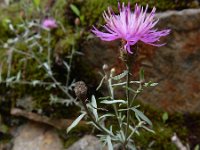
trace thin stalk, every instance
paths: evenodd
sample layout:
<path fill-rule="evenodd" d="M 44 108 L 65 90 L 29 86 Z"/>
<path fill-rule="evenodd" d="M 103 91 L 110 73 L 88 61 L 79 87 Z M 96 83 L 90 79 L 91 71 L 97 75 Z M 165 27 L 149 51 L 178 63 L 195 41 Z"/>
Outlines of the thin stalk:
<path fill-rule="evenodd" d="M 142 90 L 142 88 L 141 83 L 139 87 L 137 90 L 137 91 L 134 96 L 132 100 L 131 99 L 130 107 L 132 107 L 133 103 L 139 94 L 141 92 L 137 92 Z"/>
<path fill-rule="evenodd" d="M 130 116 L 130 108 L 129 110 L 130 106 L 130 94 L 129 90 L 130 84 L 130 68 L 128 62 L 126 66 L 127 66 L 127 71 L 128 71 L 127 75 L 126 84 L 127 88 L 126 89 L 127 105 L 127 120 L 126 124 L 127 122 L 126 130 L 125 134 L 126 140 L 127 141 L 129 126 Z"/>
<path fill-rule="evenodd" d="M 19 80 L 21 81 L 11 81 L 9 82 L 5 81 L 1 81 L 1 83 L 5 83 L 16 84 L 31 85 L 33 85 L 34 84 L 34 80 L 33 81 L 25 81 L 21 80 L 23 81 Z M 46 86 L 54 84 L 57 85 L 61 84 L 60 83 L 48 82 L 44 82 L 39 80 L 35 80 L 36 81 L 37 81 L 36 85 Z"/>
<path fill-rule="evenodd" d="M 20 54 L 25 55 L 31 58 L 33 58 L 33 55 L 30 54 L 26 52 L 24 52 L 21 50 L 15 49 L 14 47 L 13 51 Z"/>
<path fill-rule="evenodd" d="M 35 59 L 38 64 L 44 68 L 46 72 L 47 72 L 49 76 L 58 87 L 61 91 L 62 91 L 67 95 L 69 99 L 75 99 L 68 93 L 67 89 L 66 89 L 60 85 L 59 86 L 59 82 L 54 78 L 52 74 L 50 74 L 48 70 L 44 67 L 43 66 L 43 64 L 39 58 L 37 58 L 37 57 L 32 50 L 31 53 L 24 52 L 16 49 L 13 50 L 16 51 L 16 52 L 24 55 L 29 56 L 34 59 Z"/>
<path fill-rule="evenodd" d="M 140 128 L 142 124 L 140 123 L 137 125 L 136 126 L 134 130 L 133 130 L 127 139 L 128 140 L 132 137 L 135 132 Z"/>
<path fill-rule="evenodd" d="M 139 94 L 142 89 L 142 82 L 140 79 L 139 84 L 139 86 L 136 93 L 135 94 L 132 99 L 130 103 L 130 107 L 132 107 L 133 103 Z M 135 49 L 136 47 L 135 52 L 136 52 L 135 57 L 137 56 L 138 48 L 138 44 L 136 44 L 136 45 Z"/>
<path fill-rule="evenodd" d="M 48 40 L 47 38 L 48 46 L 48 52 L 47 61 L 50 68 L 51 68 L 51 49 L 50 45 L 51 39 L 51 34 L 49 30 L 48 33 Z"/>
<path fill-rule="evenodd" d="M 13 49 L 10 49 L 8 52 L 8 65 L 7 78 L 10 78 L 11 71 L 12 63 L 13 53 Z"/>
<path fill-rule="evenodd" d="M 59 85 L 58 84 L 58 88 L 62 91 L 67 95 L 69 99 L 74 99 L 67 91 L 66 89 Z M 45 67 L 43 67 L 48 74 L 49 76 L 53 81 L 53 82 L 58 83 L 58 82 L 53 76 L 53 75 L 49 73 L 49 69 L 48 71 Z M 33 52 L 32 51 L 33 58 L 37 61 L 39 65 L 43 66 L 43 63 L 40 61 L 41 60 L 37 58 Z"/>
<path fill-rule="evenodd" d="M 121 82 L 123 83 L 112 84 L 112 87 L 119 86 L 127 85 L 126 84 L 126 82 Z M 136 84 L 140 84 L 140 81 L 132 81 L 128 82 L 131 84 L 135 83 Z"/>
<path fill-rule="evenodd" d="M 74 46 L 73 44 L 72 51 L 72 52 L 70 56 L 69 65 L 69 70 L 68 71 L 66 81 L 67 79 L 66 83 L 66 86 L 69 86 L 69 81 L 71 70 L 72 62 L 74 54 L 75 48 L 74 50 Z"/>
<path fill-rule="evenodd" d="M 133 99 L 130 101 L 129 99 L 130 103 L 129 101 L 130 105 L 129 103 L 129 108 L 131 108 L 133 104 L 133 103 L 137 97 L 140 92 L 137 92 L 140 91 L 142 88 L 141 83 L 139 87 L 137 90 L 137 91 L 134 96 L 133 95 Z M 124 145 L 126 145 L 128 141 L 132 136 L 135 132 L 139 126 L 138 125 L 135 127 L 135 131 L 133 132 L 129 135 L 128 134 L 126 131 L 127 135 L 126 133 L 126 139 Z M 130 109 L 128 109 L 127 112 L 127 126 L 129 129 L 129 125 L 130 117 L 129 119 L 130 115 Z"/>
<path fill-rule="evenodd" d="M 114 93 L 112 85 L 112 73 L 109 80 L 108 78 L 108 87 L 111 97 L 111 99 L 114 99 Z M 119 114 L 118 113 L 116 104 L 111 105 L 113 106 L 114 111 L 117 118 L 118 123 L 120 128 L 121 128 L 121 123 L 119 119 Z"/>

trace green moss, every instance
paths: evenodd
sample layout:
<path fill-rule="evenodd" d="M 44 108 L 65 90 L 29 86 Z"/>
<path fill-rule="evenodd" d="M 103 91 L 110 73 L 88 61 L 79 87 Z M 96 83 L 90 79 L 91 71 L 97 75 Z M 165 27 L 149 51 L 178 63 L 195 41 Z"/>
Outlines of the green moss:
<path fill-rule="evenodd" d="M 151 106 L 142 104 L 139 102 L 135 102 L 138 104 L 140 103 L 141 107 L 141 108 L 152 122 L 153 124 L 153 129 L 155 132 L 155 134 L 148 132 L 144 130 L 141 130 L 140 135 L 135 135 L 134 138 L 137 144 L 141 149 L 145 149 L 151 145 L 151 149 L 160 150 L 160 149 L 164 150 L 168 150 L 168 149 L 172 150 L 176 150 L 177 149 L 175 145 L 171 142 L 171 138 L 175 132 L 181 139 L 181 141 L 186 142 L 189 134 L 189 129 L 186 124 L 187 123 L 182 113 L 176 113 L 170 114 L 169 112 L 169 119 L 164 123 L 162 119 L 163 111 L 158 109 L 159 108 L 154 108 Z"/>
<path fill-rule="evenodd" d="M 113 7 L 111 8 L 115 11 L 117 11 L 117 1 L 110 0 L 104 1 L 106 0 L 88 0 L 84 2 L 79 9 L 81 10 L 81 14 L 84 15 L 84 20 L 83 25 L 90 28 L 95 24 L 97 23 L 99 24 L 103 23 L 103 17 L 98 17 L 101 16 L 102 16 L 103 11 L 106 10 L 107 10 L 108 7 Z M 156 7 L 158 11 L 163 11 L 167 10 L 180 9 L 187 8 L 191 6 L 193 2 L 193 0 L 187 1 L 187 2 L 184 0 L 180 0 L 176 2 L 175 2 L 172 0 L 159 0 L 155 1 L 143 0 L 145 1 L 137 0 L 133 0 L 135 1 L 131 1 L 131 4 L 133 8 L 136 2 L 137 3 L 141 5 L 146 6 L 146 4 L 148 4 L 150 9 L 151 8 Z M 128 1 L 129 0 L 124 0 L 123 2 L 127 3 Z"/>
<path fill-rule="evenodd" d="M 18 85 L 16 84 L 7 89 L 5 84 L 0 84 L 4 90 L 6 88 L 10 93 L 8 99 L 15 103 L 16 99 L 21 99 L 25 98 L 30 95 L 32 98 L 34 111 L 41 110 L 44 114 L 55 117 L 66 117 L 75 116 L 77 111 L 77 107 L 71 107 L 67 110 L 65 106 L 59 104 L 52 106 L 49 103 L 49 95 L 54 94 L 64 98 L 66 96 L 57 89 L 53 89 L 49 90 L 43 86 L 39 86 L 33 87 L 29 85 Z M 61 27 L 51 31 L 52 38 L 51 42 L 51 46 L 53 51 L 52 58 L 52 69 L 53 69 L 57 79 L 65 83 L 66 77 L 63 72 L 67 73 L 62 65 L 59 69 L 53 66 L 58 66 L 55 60 L 57 56 L 67 61 L 65 57 L 70 53 L 72 46 L 76 44 L 76 41 L 80 38 L 80 34 L 74 34 L 73 27 L 67 24 L 65 25 L 66 22 L 63 22 L 64 14 L 64 6 L 59 5 L 67 3 L 63 0 L 58 0 L 52 8 L 49 15 L 52 16 L 56 16 L 57 21 L 66 28 L 65 32 Z M 0 32 L 0 36 L 1 40 L 6 41 L 10 38 L 16 37 L 9 29 L 7 24 L 5 19 L 10 19 L 15 26 L 22 23 L 22 22 L 26 17 L 26 21 L 31 21 L 35 19 L 43 19 L 38 12 L 34 10 L 33 4 L 28 2 L 26 4 L 22 2 L 13 4 L 6 8 L 0 11 L 2 13 L 1 18 L 5 20 L 4 22 L 0 22 L 0 27 L 2 27 Z M 39 66 L 39 64 L 33 59 L 28 59 L 25 61 L 21 61 L 25 58 L 22 54 L 13 53 L 12 61 L 11 76 L 15 76 L 21 70 L 21 79 L 28 81 L 37 80 L 48 81 L 52 81 L 48 78 L 47 78 L 45 70 Z M 6 79 L 8 67 L 7 60 L 8 62 L 8 50 L 0 48 L 0 53 L 1 65 L 3 66 L 2 75 L 3 79 Z M 33 49 L 36 53 L 36 54 L 42 61 L 46 61 L 47 53 L 47 43 L 45 38 L 42 38 L 39 42 L 44 48 L 43 52 L 39 54 L 38 49 Z M 14 46 L 22 51 L 27 52 L 28 46 L 24 41 L 19 42 Z M 40 1 L 42 2 L 40 6 L 44 11 L 47 5 L 46 1 Z M 23 15 L 25 5 L 29 6 L 26 11 L 26 16 Z M 42 31 L 41 34 L 44 37 L 47 37 L 47 31 Z M 58 8 L 62 10 L 63 13 L 58 12 Z M 4 95 L 3 90 L 0 93 L 0 95 Z M 33 35 L 35 30 L 33 28 Z M 24 31 L 18 31 L 23 32 Z"/>
<path fill-rule="evenodd" d="M 72 145 L 81 138 L 76 135 L 71 135 L 69 139 L 67 139 L 64 143 L 64 148 L 68 148 Z"/>
<path fill-rule="evenodd" d="M 111 6 L 117 13 L 117 1 L 111 0 L 88 0 L 83 2 L 71 0 L 79 9 L 84 18 L 82 23 L 77 29 L 74 25 L 74 21 L 77 16 L 73 14 L 66 1 L 62 0 L 57 0 L 48 15 L 51 16 L 56 16 L 56 18 L 66 28 L 66 32 L 59 28 L 51 32 L 53 36 L 51 45 L 55 47 L 53 57 L 58 54 L 61 58 L 65 59 L 66 54 L 70 52 L 73 45 L 77 50 L 81 49 L 82 44 L 85 40 L 93 24 L 100 24 L 104 22 L 103 17 L 99 17 L 108 6 Z M 192 131 L 193 126 L 187 123 L 187 122 L 182 114 L 169 114 L 169 119 L 163 124 L 162 117 L 163 111 L 152 108 L 146 105 L 142 105 L 143 110 L 152 121 L 154 126 L 155 134 L 150 133 L 142 130 L 140 136 L 133 136 L 139 148 L 146 149 L 152 141 L 153 142 L 152 149 L 175 150 L 175 148 L 170 139 L 175 131 L 184 142 Z M 38 86 L 34 87 L 26 85 L 16 85 L 11 88 L 7 88 L 5 85 L 1 85 L 1 89 L 0 95 L 2 96 L 6 95 L 6 99 L 14 102 L 19 98 L 25 98 L 30 95 L 32 96 L 33 106 L 33 111 L 42 110 L 43 114 L 53 117 L 64 118 L 71 118 L 77 116 L 78 108 L 76 107 L 68 107 L 58 104 L 52 106 L 49 103 L 49 94 L 52 93 L 61 97 L 65 97 L 60 91 L 55 89 L 47 90 L 42 86 Z M 13 58 L 13 66 L 11 74 L 16 75 L 20 69 L 23 75 L 23 79 L 29 80 L 36 79 L 47 81 L 50 81 L 45 75 L 45 71 L 38 68 L 38 64 L 33 60 L 27 60 L 26 64 L 20 60 L 24 57 L 16 53 Z M 10 32 L 8 27 L 6 24 L 6 19 L 12 20 L 14 24 L 20 23 L 24 16 L 22 10 L 21 12 L 22 3 L 17 3 L 7 8 L 0 9 L 1 14 L 0 19 L 3 20 L 0 24 L 0 39 L 7 42 L 7 38 L 14 37 L 14 34 Z M 76 56 L 76 65 L 73 66 L 73 76 L 78 80 L 85 79 L 90 88 L 89 94 L 94 93 L 94 88 L 97 83 L 95 75 L 96 74 L 94 68 L 88 67 L 87 63 L 80 56 Z M 186 8 L 189 6 L 182 0 L 177 2 L 177 4 L 170 0 L 160 0 L 156 1 L 148 1 L 151 9 L 155 5 L 159 11 L 162 11 L 170 9 L 177 9 Z M 65 147 L 69 147 L 73 143 L 85 134 L 91 132 L 90 126 L 76 127 L 66 138 Z M 7 72 L 6 57 L 7 51 L 1 49 L 0 54 L 1 58 L 4 62 L 3 75 L 5 77 Z M 33 13 L 36 9 L 31 5 L 27 15 L 29 20 L 40 17 L 38 13 Z M 60 69 L 63 71 L 58 71 L 56 64 L 53 62 L 52 66 L 55 66 L 54 70 L 57 78 L 64 82 L 63 68 Z M 23 43 L 18 43 L 17 47 L 22 50 L 26 51 L 28 46 Z M 146 5 L 147 1 L 143 1 L 135 0 L 132 5 L 137 2 L 139 4 Z M 47 54 L 45 50 L 40 56 L 41 59 L 45 60 Z M 45 10 L 46 1 L 41 1 L 43 2 L 40 7 Z M 197 122 L 196 128 L 200 128 L 200 123 Z M 10 106 L 7 106 L 7 112 L 9 112 Z M 40 41 L 43 45 L 46 42 Z M 129 0 L 125 0 L 126 4 Z M 80 33 L 84 31 L 84 34 Z"/>
<path fill-rule="evenodd" d="M 18 23 L 20 20 L 21 19 L 19 13 L 20 15 L 20 11 L 19 6 L 18 4 L 14 4 L 16 5 L 12 5 L 8 8 L 10 9 L 5 8 L 1 8 L 0 10 L 0 14 L 3 14 L 1 15 L 0 16 L 0 30 L 1 28 L 0 33 L 0 39 L 3 44 L 6 40 L 7 42 L 7 39 L 13 36 L 13 33 L 10 32 L 9 29 L 7 22 L 8 20 L 12 20 L 16 23 Z"/>

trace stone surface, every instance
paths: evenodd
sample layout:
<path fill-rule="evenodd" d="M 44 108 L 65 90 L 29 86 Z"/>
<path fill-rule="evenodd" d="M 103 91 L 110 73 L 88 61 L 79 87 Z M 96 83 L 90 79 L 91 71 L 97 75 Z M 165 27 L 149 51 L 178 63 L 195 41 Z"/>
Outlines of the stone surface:
<path fill-rule="evenodd" d="M 12 144 L 10 143 L 0 143 L 0 150 L 11 150 Z"/>
<path fill-rule="evenodd" d="M 23 125 L 18 129 L 15 139 L 14 138 L 13 149 L 11 150 L 62 150 L 63 148 L 61 140 L 55 130 L 50 127 L 43 124 L 41 124 L 30 122 L 30 123 Z"/>
<path fill-rule="evenodd" d="M 171 34 L 165 40 L 167 44 L 163 47 L 156 49 L 154 53 L 149 56 L 147 60 L 149 61 L 152 67 L 146 67 L 145 69 L 149 78 L 154 81 L 159 82 L 158 86 L 142 96 L 142 98 L 144 101 L 160 107 L 170 111 L 193 112 L 200 112 L 200 78 L 199 74 L 200 70 L 200 58 L 199 60 L 200 54 L 200 9 L 189 9 L 178 12 L 174 11 L 158 14 L 158 18 L 160 18 L 160 22 L 159 27 L 162 28 L 166 27 L 172 30 Z"/>
<path fill-rule="evenodd" d="M 180 112 L 200 112 L 200 50 L 200 9 L 186 9 L 188 10 L 176 11 L 170 11 L 157 14 L 157 16 L 160 20 L 158 24 L 159 29 L 169 28 L 172 30 L 170 36 L 163 38 L 161 42 L 168 43 L 164 46 L 159 48 L 140 44 L 139 52 L 139 56 L 134 66 L 134 74 L 137 78 L 137 73 L 139 66 L 143 66 L 145 70 L 146 79 L 147 81 L 151 80 L 160 83 L 157 87 L 147 90 L 143 95 L 138 98 L 145 102 L 171 112 L 179 111 Z M 95 69 L 96 72 L 101 71 L 102 65 L 105 63 L 109 64 L 112 67 L 121 68 L 122 71 L 123 66 L 118 58 L 119 56 L 118 51 L 119 41 L 113 42 L 111 43 L 107 42 L 103 42 L 98 39 L 88 41 L 83 48 L 85 53 L 87 57 L 83 59 L 85 60 L 90 67 Z"/>
<path fill-rule="evenodd" d="M 81 139 L 73 144 L 72 146 L 67 149 L 68 150 L 102 150 L 102 146 L 99 140 L 95 137 L 90 135 L 87 135 L 85 136 Z"/>

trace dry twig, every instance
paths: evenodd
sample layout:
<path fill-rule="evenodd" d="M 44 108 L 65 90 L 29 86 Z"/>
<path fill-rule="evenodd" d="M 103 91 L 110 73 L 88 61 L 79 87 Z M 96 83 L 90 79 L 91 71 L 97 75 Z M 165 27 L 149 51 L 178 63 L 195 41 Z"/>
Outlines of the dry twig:
<path fill-rule="evenodd" d="M 58 119 L 50 118 L 46 116 L 42 116 L 36 113 L 30 112 L 28 112 L 24 110 L 17 108 L 12 108 L 10 114 L 11 112 L 11 115 L 17 116 L 21 116 L 33 121 L 42 123 L 47 124 L 56 128 L 59 129 L 59 130 L 68 128 L 68 127 L 73 121 L 74 120 L 68 119 Z M 82 125 L 85 124 L 85 123 L 86 122 L 82 121 L 78 124 Z"/>

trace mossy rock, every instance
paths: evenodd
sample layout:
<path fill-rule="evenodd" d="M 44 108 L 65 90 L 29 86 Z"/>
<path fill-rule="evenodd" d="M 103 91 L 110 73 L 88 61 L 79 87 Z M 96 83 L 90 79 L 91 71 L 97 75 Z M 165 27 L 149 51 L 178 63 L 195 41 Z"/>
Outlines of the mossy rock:
<path fill-rule="evenodd" d="M 52 31 L 54 36 L 52 43 L 55 48 L 55 52 L 63 59 L 69 51 L 73 44 L 78 50 L 81 49 L 82 44 L 90 32 L 92 25 L 97 23 L 100 24 L 104 22 L 103 17 L 99 17 L 108 6 L 112 6 L 115 12 L 117 9 L 117 1 L 111 0 L 106 1 L 104 0 L 88 0 L 83 2 L 79 1 L 70 1 L 79 8 L 81 13 L 84 17 L 84 20 L 77 31 L 74 27 L 74 21 L 77 16 L 72 13 L 67 3 L 63 0 L 58 0 L 55 4 L 50 14 L 58 14 L 56 19 L 59 19 L 65 25 L 67 33 L 63 33 L 61 29 L 59 29 Z M 142 148 L 147 148 L 150 142 L 155 141 L 155 143 L 151 146 L 156 149 L 175 149 L 175 146 L 171 143 L 170 139 L 175 131 L 185 141 L 190 132 L 183 116 L 181 115 L 170 116 L 169 120 L 165 123 L 163 123 L 161 117 L 163 112 L 151 108 L 145 107 L 144 111 L 146 112 L 148 117 L 153 121 L 154 127 L 156 134 L 151 134 L 142 131 L 140 136 L 135 136 L 138 145 L 143 145 Z M 14 87 L 11 89 L 2 84 L 0 95 L 11 101 L 14 101 L 18 98 L 22 98 L 28 95 L 33 96 L 34 106 L 34 111 L 42 109 L 45 115 L 56 117 L 75 117 L 77 114 L 77 108 L 73 107 L 67 108 L 60 104 L 52 106 L 49 103 L 49 94 L 53 93 L 61 96 L 65 96 L 55 89 L 47 90 L 43 87 L 35 86 L 37 87 L 19 85 Z M 16 3 L 7 8 L 1 9 L 1 14 L 0 19 L 3 20 L 0 24 L 1 31 L 0 32 L 0 37 L 3 42 L 14 36 L 9 30 L 5 23 L 5 19 L 10 19 L 16 24 L 20 22 L 23 16 L 20 16 L 20 5 Z M 84 62 L 80 61 L 80 57 L 76 57 L 77 66 L 73 66 L 74 74 L 76 79 L 86 78 L 91 88 L 91 93 L 95 91 L 94 84 L 97 85 L 94 74 L 93 68 L 89 68 Z M 177 9 L 188 8 L 188 4 L 183 0 L 178 0 L 176 5 L 172 0 L 160 0 L 158 1 L 149 1 L 149 7 L 151 8 L 155 5 L 159 11 L 162 11 L 170 9 Z M 41 70 L 38 72 L 38 65 L 34 60 L 30 60 L 27 65 L 25 71 L 27 72 L 25 78 L 28 80 L 33 79 L 38 79 L 48 81 L 44 76 L 45 72 Z M 14 62 L 14 69 L 11 74 L 15 74 L 25 65 L 22 63 L 18 63 L 22 56 L 15 55 L 13 62 Z M 79 129 L 73 131 L 74 136 L 73 140 L 66 142 L 66 148 L 77 139 L 77 134 L 88 132 L 91 130 L 86 127 Z M 64 76 L 62 72 L 62 66 L 59 70 L 55 62 L 54 67 L 57 74 L 56 77 L 64 82 Z M 146 5 L 147 1 L 134 1 L 132 5 L 137 2 L 139 4 Z M 20 48 L 26 50 L 26 45 L 18 43 Z M 0 55 L 5 57 L 5 51 L 1 50 Z M 87 32 L 80 35 L 80 30 Z M 71 16 L 70 17 L 66 11 L 71 12 Z M 30 16 L 32 16 L 33 8 L 30 12 Z M 41 56 L 45 59 L 46 53 Z M 79 76 L 81 72 L 84 75 Z M 5 76 L 6 71 L 3 71 Z M 8 108 L 12 107 L 9 104 Z M 124 1 L 127 3 L 128 0 Z M 6 70 L 7 67 L 3 68 Z M 66 8 L 69 8 L 67 11 Z"/>
<path fill-rule="evenodd" d="M 85 1 L 77 0 L 73 0 L 66 2 L 63 0 L 57 0 L 50 10 L 47 15 L 49 16 L 56 15 L 56 19 L 65 24 L 63 24 L 66 28 L 66 33 L 63 33 L 62 29 L 59 28 L 52 33 L 54 37 L 51 44 L 55 47 L 55 52 L 62 60 L 65 57 L 72 45 L 74 45 L 78 50 L 82 44 L 79 45 L 80 42 L 84 42 L 88 35 L 93 24 L 97 22 L 100 24 L 103 22 L 103 17 L 99 17 L 102 13 L 109 6 L 113 7 L 114 11 L 117 11 L 117 1 L 110 0 L 106 1 L 102 0 L 89 0 Z M 0 33 L 0 37 L 3 42 L 10 38 L 14 36 L 14 34 L 10 32 L 8 26 L 6 26 L 6 19 L 12 20 L 13 24 L 20 23 L 24 18 L 22 17 L 34 18 L 41 17 L 36 13 L 32 13 L 36 10 L 34 4 L 30 4 L 28 12 L 25 16 L 21 8 L 25 1 L 20 1 L 19 3 L 15 3 L 11 5 L 0 10 L 3 15 L 1 15 L 0 19 L 3 20 L 0 24 L 1 29 Z M 22 57 L 16 54 L 13 59 L 14 69 L 11 73 L 13 75 L 18 73 L 21 68 L 26 80 L 37 79 L 49 81 L 47 80 L 44 75 L 45 74 L 44 70 L 38 71 L 37 63 L 32 60 L 28 61 L 26 65 L 19 61 Z M 176 2 L 169 0 L 160 0 L 155 2 L 153 1 L 134 1 L 130 3 L 133 5 L 136 3 L 144 5 L 148 2 L 151 9 L 154 5 L 160 10 L 175 9 L 179 9 L 188 7 L 188 3 L 182 0 Z M 80 27 L 82 29 L 76 30 L 73 23 L 72 25 L 69 18 L 72 17 L 73 22 L 78 16 L 74 15 L 69 5 L 72 4 L 76 5 L 80 11 L 81 15 L 85 17 Z M 95 79 L 94 74 L 91 70 L 93 68 L 88 68 L 87 66 L 80 62 L 77 56 L 78 64 L 82 66 L 80 72 L 82 72 L 84 76 L 91 79 Z M 26 88 L 19 86 L 15 88 L 15 93 L 22 93 L 15 95 L 22 96 L 24 92 L 28 94 L 25 90 Z M 40 6 L 44 11 L 50 1 L 46 0 L 41 2 Z M 26 50 L 27 46 L 22 43 L 18 43 L 18 48 Z M 57 72 L 57 77 L 63 79 L 62 71 Z M 74 74 L 76 79 L 82 79 L 75 72 Z M 1 57 L 5 56 L 5 51 L 1 51 Z M 57 65 L 55 63 L 55 72 L 61 69 L 56 69 Z M 81 30 L 85 31 L 85 34 L 80 34 Z M 45 59 L 46 53 L 41 56 Z M 48 94 L 50 91 L 45 94 L 46 100 Z M 71 16 L 68 14 L 65 12 L 70 12 Z M 77 71 L 76 67 L 73 67 L 75 71 Z M 123 1 L 127 4 L 128 0 Z M 7 70 L 7 66 L 3 69 Z M 3 75 L 7 73 L 3 71 Z M 37 93 L 37 89 L 35 89 L 35 93 Z M 37 101 L 41 104 L 40 100 Z"/>
<path fill-rule="evenodd" d="M 66 2 L 62 0 L 57 0 L 53 7 L 47 12 L 48 16 L 56 16 L 55 18 L 60 24 L 60 28 L 51 31 L 52 38 L 51 43 L 51 47 L 53 48 L 52 61 L 52 68 L 58 81 L 64 83 L 66 82 L 66 76 L 67 72 L 64 66 L 59 64 L 56 59 L 66 60 L 66 56 L 71 52 L 72 46 L 76 44 L 76 40 L 80 38 L 80 34 L 74 34 L 74 30 L 72 26 L 71 26 L 65 22 L 64 9 Z M 6 84 L 1 84 L 2 88 L 7 90 L 8 96 L 7 94 L 7 99 L 13 102 L 12 106 L 16 105 L 16 100 L 25 98 L 31 96 L 34 105 L 32 106 L 34 111 L 41 110 L 45 115 L 49 115 L 53 117 L 67 117 L 76 115 L 76 111 L 72 109 L 78 109 L 75 107 L 71 107 L 66 110 L 66 106 L 60 104 L 52 105 L 48 104 L 51 102 L 49 100 L 50 94 L 55 94 L 60 97 L 66 97 L 63 93 L 56 89 L 46 89 L 46 87 L 37 85 L 34 87 L 30 85 L 16 84 L 9 87 L 11 88 L 6 87 Z M 31 3 L 29 4 L 25 3 L 29 6 L 26 14 L 24 15 L 23 5 L 23 1 L 18 2 L 11 5 L 0 10 L 3 15 L 1 15 L 2 22 L 0 22 L 1 31 L 0 32 L 1 33 L 0 37 L 4 44 L 6 42 L 11 38 L 15 38 L 15 33 L 11 32 L 7 23 L 7 20 L 11 20 L 11 21 L 15 28 L 17 28 L 17 25 L 20 24 L 26 19 L 26 21 L 32 21 L 35 19 L 44 19 L 40 17 L 47 17 L 44 15 L 41 16 L 34 10 L 35 6 Z M 39 80 L 47 82 L 51 82 L 51 79 L 46 77 L 46 73 L 44 69 L 40 68 L 37 62 L 33 59 L 27 59 L 27 61 L 20 61 L 25 57 L 20 54 L 13 53 L 12 62 L 12 67 L 10 73 L 10 77 L 14 76 L 21 72 L 21 79 L 26 81 Z M 6 80 L 8 67 L 7 63 L 8 59 L 8 52 L 12 52 L 8 49 L 4 48 L 0 48 L 1 50 L 0 54 L 2 69 L 2 78 Z M 45 62 L 47 55 L 47 45 L 45 42 L 46 39 L 42 39 L 38 42 L 43 45 L 44 49 L 42 53 L 37 53 L 38 49 L 33 49 L 41 60 Z M 29 46 L 23 41 L 16 43 L 15 47 L 22 51 L 26 52 Z M 44 1 L 41 1 L 41 9 L 45 10 L 48 0 Z M 47 38 L 48 31 L 42 31 L 41 35 Z M 5 94 L 2 89 L 1 96 Z M 64 30 L 61 25 L 65 26 L 65 32 Z M 73 114 L 68 112 L 73 111 Z M 58 9 L 61 10 L 58 13 Z M 23 32 L 22 30 L 18 32 Z M 63 4 L 62 6 L 59 4 Z M 59 110 L 61 111 L 54 111 Z"/>
<path fill-rule="evenodd" d="M 106 0 L 108 1 L 102 0 L 88 0 L 83 2 L 83 5 L 80 6 L 80 11 L 83 16 L 84 14 L 84 20 L 83 25 L 90 28 L 95 24 L 98 22 L 98 24 L 101 24 L 103 21 L 103 17 L 98 17 L 101 16 L 102 16 L 102 14 L 108 7 L 112 7 L 112 8 L 116 13 L 118 5 L 116 0 Z M 178 10 L 193 7 L 194 3 L 193 5 L 194 1 L 192 0 L 190 0 L 186 2 L 185 0 L 177 0 L 179 1 L 171 0 L 153 0 L 151 1 L 147 0 L 143 1 L 139 0 L 135 0 L 130 2 L 133 10 L 134 6 L 136 3 L 140 5 L 146 6 L 147 3 L 149 6 L 149 10 L 155 6 L 159 12 L 160 11 L 173 10 Z M 129 3 L 128 2 L 128 0 L 125 0 L 121 2 Z"/>

